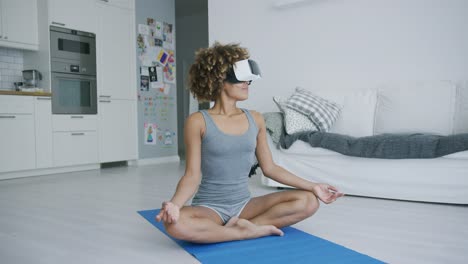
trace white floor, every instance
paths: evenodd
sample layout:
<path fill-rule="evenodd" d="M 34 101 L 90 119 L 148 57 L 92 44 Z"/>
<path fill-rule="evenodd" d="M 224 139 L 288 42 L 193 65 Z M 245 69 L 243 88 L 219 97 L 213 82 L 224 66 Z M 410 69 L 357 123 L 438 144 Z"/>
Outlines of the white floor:
<path fill-rule="evenodd" d="M 163 200 L 170 198 L 184 167 L 176 163 L 150 166 L 113 168 L 75 173 L 61 174 L 0 181 L 0 262 L 5 264 L 38 263 L 185 263 L 200 263 L 139 216 L 135 211 L 158 208 Z M 358 197 L 345 197 L 331 205 L 322 205 L 316 215 L 296 225 L 297 228 L 389 263 L 465 263 L 468 258 L 468 206 L 461 206 L 408 202 Z M 251 179 L 251 191 L 255 196 L 278 190 L 261 186 L 258 175 Z"/>

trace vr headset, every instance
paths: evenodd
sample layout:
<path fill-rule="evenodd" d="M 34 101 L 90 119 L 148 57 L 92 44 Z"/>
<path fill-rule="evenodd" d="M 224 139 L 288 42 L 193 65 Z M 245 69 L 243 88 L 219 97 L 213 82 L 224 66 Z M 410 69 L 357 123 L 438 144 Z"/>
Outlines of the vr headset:
<path fill-rule="evenodd" d="M 226 81 L 232 83 L 248 82 L 250 81 L 257 80 L 261 78 L 261 73 L 258 64 L 253 60 L 249 59 L 245 59 L 237 62 L 229 69 L 226 75 Z"/>

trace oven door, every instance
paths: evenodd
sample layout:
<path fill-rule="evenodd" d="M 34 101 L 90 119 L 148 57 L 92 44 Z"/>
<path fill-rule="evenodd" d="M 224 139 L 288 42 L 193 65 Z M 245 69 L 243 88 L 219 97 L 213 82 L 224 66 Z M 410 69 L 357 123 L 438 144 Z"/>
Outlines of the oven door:
<path fill-rule="evenodd" d="M 97 114 L 97 101 L 96 78 L 93 76 L 59 73 L 52 73 L 52 78 L 51 82 L 52 90 L 52 114 Z"/>
<path fill-rule="evenodd" d="M 64 59 L 68 60 L 77 61 L 82 65 L 88 65 L 88 67 L 95 67 L 96 63 L 96 48 L 95 39 L 92 35 L 92 33 L 82 32 L 73 30 L 57 28 L 51 26 L 50 37 L 50 41 L 51 55 L 52 59 Z"/>

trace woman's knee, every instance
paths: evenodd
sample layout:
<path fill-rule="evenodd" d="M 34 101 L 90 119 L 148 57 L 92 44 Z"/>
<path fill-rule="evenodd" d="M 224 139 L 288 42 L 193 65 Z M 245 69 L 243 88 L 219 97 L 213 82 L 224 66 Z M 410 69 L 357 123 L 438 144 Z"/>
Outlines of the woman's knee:
<path fill-rule="evenodd" d="M 303 207 L 302 212 L 303 212 L 305 217 L 309 217 L 311 216 L 318 210 L 319 206 L 319 202 L 317 198 L 312 192 L 304 191 L 301 198 Z"/>
<path fill-rule="evenodd" d="M 164 225 L 166 232 L 172 237 L 181 240 L 187 240 L 189 237 L 189 233 L 188 235 L 189 230 L 186 229 L 183 223 L 177 222 L 178 223 L 167 224 L 169 223 L 164 223 Z"/>

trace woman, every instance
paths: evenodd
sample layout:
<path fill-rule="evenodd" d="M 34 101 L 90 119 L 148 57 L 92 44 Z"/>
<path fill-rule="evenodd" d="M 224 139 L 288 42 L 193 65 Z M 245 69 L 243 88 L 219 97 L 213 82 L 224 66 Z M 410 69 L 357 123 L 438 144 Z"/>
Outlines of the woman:
<path fill-rule="evenodd" d="M 343 196 L 335 187 L 325 184 L 312 183 L 296 176 L 274 163 L 267 143 L 265 123 L 260 113 L 238 108 L 235 103 L 248 99 L 248 87 L 252 80 L 258 77 L 258 68 L 254 62 L 248 59 L 248 51 L 237 44 L 222 45 L 216 42 L 212 47 L 199 50 L 189 73 L 189 84 L 191 92 L 198 100 L 215 102 L 211 109 L 194 113 L 187 118 L 184 130 L 184 138 L 186 146 L 186 168 L 184 176 L 180 179 L 175 193 L 171 200 L 163 203 L 161 211 L 156 217 L 156 221 L 163 221 L 167 232 L 175 238 L 198 243 L 208 243 L 256 238 L 271 235 L 284 235 L 279 228 L 294 224 L 314 214 L 320 205 L 318 199 L 328 204 Z M 296 190 L 289 190 L 252 198 L 248 189 L 248 175 L 256 157 L 264 175 L 278 182 L 298 188 Z M 191 206 L 183 206 L 194 195 Z"/>

